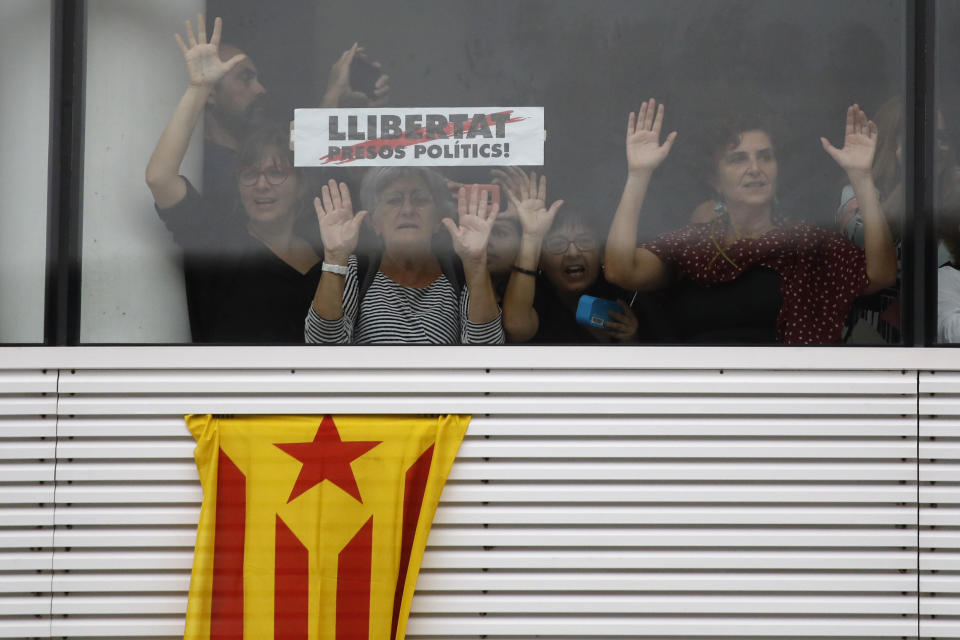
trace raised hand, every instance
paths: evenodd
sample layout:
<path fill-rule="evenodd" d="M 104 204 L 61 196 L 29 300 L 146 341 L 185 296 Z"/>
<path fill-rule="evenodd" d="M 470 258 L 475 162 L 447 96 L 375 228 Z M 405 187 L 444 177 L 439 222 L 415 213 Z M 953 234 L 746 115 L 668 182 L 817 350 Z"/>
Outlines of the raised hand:
<path fill-rule="evenodd" d="M 541 176 L 538 181 L 536 172 L 532 172 L 528 175 L 518 168 L 514 167 L 508 167 L 504 170 L 493 170 L 494 182 L 504 187 L 511 205 L 516 211 L 521 223 L 523 234 L 540 238 L 544 237 L 550 228 L 556 213 L 562 204 L 563 200 L 558 200 L 546 208 L 546 176 Z"/>
<path fill-rule="evenodd" d="M 191 85 L 210 88 L 247 56 L 241 54 L 237 54 L 225 62 L 220 59 L 218 51 L 221 37 L 222 23 L 219 17 L 215 18 L 214 28 L 209 43 L 207 39 L 205 19 L 205 15 L 200 12 L 197 16 L 197 34 L 195 38 L 191 21 L 186 20 L 186 44 L 179 33 L 175 34 L 175 38 L 185 58 Z"/>
<path fill-rule="evenodd" d="M 314 207 L 316 211 L 326 258 L 328 262 L 345 265 L 348 258 L 355 250 L 358 243 L 361 225 L 368 212 L 363 210 L 354 215 L 348 187 L 342 182 L 338 184 L 333 179 L 321 188 L 321 196 L 314 199 Z"/>
<path fill-rule="evenodd" d="M 819 138 L 824 149 L 848 174 L 870 174 L 877 141 L 878 131 L 876 124 L 868 119 L 865 113 L 856 103 L 847 108 L 844 141 L 843 147 L 839 149 L 835 147 L 824 137 Z"/>
<path fill-rule="evenodd" d="M 664 114 L 664 107 L 661 103 L 658 107 L 655 100 L 651 98 L 641 106 L 640 111 L 635 114 L 631 112 L 628 117 L 626 137 L 626 152 L 628 168 L 628 172 L 632 174 L 648 174 L 654 171 L 663 161 L 667 156 L 677 135 L 676 131 L 671 132 L 661 145 L 660 138 Z"/>
<path fill-rule="evenodd" d="M 377 107 L 384 106 L 389 98 L 389 77 L 381 72 L 374 85 L 374 94 L 372 98 L 363 92 L 354 90 L 351 84 L 351 66 L 355 58 L 367 61 L 365 49 L 356 42 L 350 48 L 343 52 L 338 60 L 332 65 L 325 94 L 322 102 L 323 106 L 328 108 L 343 107 Z M 381 66 L 379 62 L 369 62 L 372 66 L 380 70 Z"/>
<path fill-rule="evenodd" d="M 473 264 L 484 263 L 486 259 L 486 250 L 491 229 L 498 213 L 494 204 L 489 201 L 485 193 L 474 187 L 460 189 L 458 195 L 458 224 L 449 218 L 445 218 L 441 221 L 451 235 L 455 252 L 465 264 Z"/>

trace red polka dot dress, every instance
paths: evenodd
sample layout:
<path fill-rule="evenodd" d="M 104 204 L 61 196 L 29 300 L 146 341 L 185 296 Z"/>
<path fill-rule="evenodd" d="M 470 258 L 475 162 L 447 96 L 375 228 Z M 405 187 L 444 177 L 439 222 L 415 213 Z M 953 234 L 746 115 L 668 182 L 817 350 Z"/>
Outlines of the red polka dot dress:
<path fill-rule="evenodd" d="M 661 236 L 651 243 L 643 245 L 690 280 L 705 287 L 734 280 L 750 268 L 759 266 L 771 269 L 780 275 L 782 304 L 777 320 L 777 339 L 786 344 L 818 344 L 838 342 L 851 304 L 868 284 L 864 252 L 840 235 L 803 222 L 778 227 L 757 238 L 741 238 L 720 253 L 714 238 L 723 243 L 722 224 L 713 223 L 695 224 Z"/>

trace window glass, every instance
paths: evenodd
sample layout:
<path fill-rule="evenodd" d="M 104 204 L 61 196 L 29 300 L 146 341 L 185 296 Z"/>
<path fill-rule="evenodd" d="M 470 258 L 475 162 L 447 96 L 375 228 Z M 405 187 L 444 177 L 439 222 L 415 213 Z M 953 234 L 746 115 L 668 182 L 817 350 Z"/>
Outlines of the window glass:
<path fill-rule="evenodd" d="M 936 5 L 937 12 L 935 70 L 936 109 L 934 127 L 933 171 L 934 211 L 937 242 L 937 342 L 947 344 L 960 342 L 960 242 L 960 169 L 957 152 L 960 141 L 956 131 L 960 125 L 960 88 L 953 70 L 960 57 L 960 46 L 953 34 L 960 25 L 960 3 L 955 0 L 941 0 Z"/>
<path fill-rule="evenodd" d="M 656 344 L 899 343 L 898 246 L 903 219 L 900 182 L 881 176 L 881 165 L 896 170 L 904 100 L 904 1 L 775 1 L 495 0 L 478 5 L 461 0 L 287 2 L 281 6 L 249 1 L 127 3 L 119 0 L 89 2 L 82 340 L 86 342 L 303 343 L 429 343 L 629 343 Z"/>
<path fill-rule="evenodd" d="M 0 72 L 5 88 L 0 94 L 0 128 L 6 137 L 0 152 L 0 192 L 4 196 L 0 220 L 0 343 L 41 343 L 44 338 L 44 312 L 46 249 L 47 184 L 50 79 L 51 3 L 28 0 L 11 0 L 0 3 Z"/>

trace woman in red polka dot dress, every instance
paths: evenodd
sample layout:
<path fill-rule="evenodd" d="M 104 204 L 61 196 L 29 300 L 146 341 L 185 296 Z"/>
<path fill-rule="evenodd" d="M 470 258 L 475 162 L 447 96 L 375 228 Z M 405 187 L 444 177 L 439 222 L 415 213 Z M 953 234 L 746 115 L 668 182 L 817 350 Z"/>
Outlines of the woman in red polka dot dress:
<path fill-rule="evenodd" d="M 628 117 L 626 140 L 628 178 L 608 236 L 605 258 L 606 279 L 622 287 L 647 291 L 662 289 L 679 282 L 688 282 L 706 292 L 699 305 L 688 305 L 686 315 L 701 315 L 704 326 L 715 322 L 750 323 L 752 315 L 763 314 L 753 282 L 762 289 L 767 273 L 776 281 L 771 316 L 758 318 L 771 325 L 769 335 L 775 341 L 791 344 L 817 344 L 838 342 L 850 305 L 857 296 L 882 290 L 895 282 L 897 266 L 894 245 L 874 187 L 871 169 L 878 128 L 856 104 L 847 109 L 844 145 L 838 149 L 821 137 L 823 148 L 847 174 L 862 210 L 865 235 L 864 250 L 855 246 L 839 234 L 804 222 L 784 223 L 773 215 L 778 165 L 769 133 L 761 128 L 734 131 L 717 149 L 708 151 L 716 170 L 708 180 L 717 193 L 721 214 L 709 222 L 685 226 L 638 247 L 636 241 L 643 201 L 653 172 L 668 155 L 677 134 L 672 132 L 660 143 L 664 108 L 652 99 Z M 710 291 L 731 294 L 711 297 Z"/>

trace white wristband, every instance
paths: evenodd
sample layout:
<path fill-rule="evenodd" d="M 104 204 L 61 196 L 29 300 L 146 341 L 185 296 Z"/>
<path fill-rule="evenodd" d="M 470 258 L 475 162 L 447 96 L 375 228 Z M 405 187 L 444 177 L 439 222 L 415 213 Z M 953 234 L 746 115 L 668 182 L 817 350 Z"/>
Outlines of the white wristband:
<path fill-rule="evenodd" d="M 343 265 L 330 264 L 324 261 L 321 268 L 323 272 L 324 271 L 331 272 L 342 276 L 346 276 L 348 272 L 348 267 Z"/>

